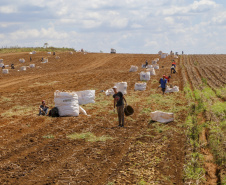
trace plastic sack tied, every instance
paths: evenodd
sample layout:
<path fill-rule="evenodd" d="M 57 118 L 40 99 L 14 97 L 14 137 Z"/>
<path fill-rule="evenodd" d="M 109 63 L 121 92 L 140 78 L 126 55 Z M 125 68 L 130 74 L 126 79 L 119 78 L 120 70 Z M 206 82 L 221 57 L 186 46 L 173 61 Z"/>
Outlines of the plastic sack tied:
<path fill-rule="evenodd" d="M 166 123 L 174 121 L 174 115 L 173 113 L 169 113 L 160 111 L 154 111 L 156 112 L 151 112 L 151 118 L 154 122 L 155 121 L 162 123 Z"/>
<path fill-rule="evenodd" d="M 62 116 L 79 116 L 79 112 L 78 95 L 74 92 L 65 92 L 55 91 L 54 96 L 55 107 L 57 107 L 59 111 L 59 115 Z"/>

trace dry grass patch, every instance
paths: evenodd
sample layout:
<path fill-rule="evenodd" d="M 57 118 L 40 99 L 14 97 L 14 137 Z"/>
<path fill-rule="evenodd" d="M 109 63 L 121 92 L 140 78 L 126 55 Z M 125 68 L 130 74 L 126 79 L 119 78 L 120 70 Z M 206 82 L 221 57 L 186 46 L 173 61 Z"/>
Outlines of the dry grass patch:
<path fill-rule="evenodd" d="M 5 112 L 1 113 L 1 116 L 5 117 L 9 117 L 7 118 L 14 116 L 21 116 L 34 114 L 36 113 L 37 115 L 37 110 L 35 110 L 35 108 L 31 106 L 14 106 L 14 107 L 10 109 Z"/>
<path fill-rule="evenodd" d="M 105 142 L 106 140 L 113 139 L 112 137 L 108 136 L 102 136 L 98 137 L 94 135 L 94 134 L 90 132 L 85 132 L 87 133 L 74 133 L 67 136 L 67 138 L 72 139 L 83 139 L 89 142 L 95 142 L 100 141 Z"/>
<path fill-rule="evenodd" d="M 59 82 L 60 81 L 51 81 L 53 82 L 48 82 L 44 83 L 36 82 L 33 84 L 28 87 L 31 87 L 44 86 L 48 86 L 53 85 Z"/>

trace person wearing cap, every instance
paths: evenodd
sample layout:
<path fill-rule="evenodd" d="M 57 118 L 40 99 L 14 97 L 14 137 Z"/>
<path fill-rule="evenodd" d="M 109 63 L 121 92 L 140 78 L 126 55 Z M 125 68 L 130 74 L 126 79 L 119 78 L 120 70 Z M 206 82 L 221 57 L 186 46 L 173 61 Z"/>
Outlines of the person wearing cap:
<path fill-rule="evenodd" d="M 113 95 L 114 101 L 114 112 L 115 110 L 115 105 L 117 108 L 118 117 L 119 125 L 117 126 L 121 127 L 124 127 L 124 101 L 126 104 L 126 100 L 123 94 L 121 94 L 123 93 L 119 91 L 118 93 L 117 88 L 115 85 L 113 88 L 115 94 Z"/>
<path fill-rule="evenodd" d="M 166 80 L 165 75 L 163 75 L 163 78 L 160 78 L 159 82 L 161 85 L 162 91 L 164 96 L 164 94 L 166 89 L 167 79 Z"/>
<path fill-rule="evenodd" d="M 49 108 L 45 103 L 45 100 L 42 100 L 42 105 L 40 105 L 39 110 L 39 116 L 42 115 L 47 115 L 48 111 L 48 107 Z"/>

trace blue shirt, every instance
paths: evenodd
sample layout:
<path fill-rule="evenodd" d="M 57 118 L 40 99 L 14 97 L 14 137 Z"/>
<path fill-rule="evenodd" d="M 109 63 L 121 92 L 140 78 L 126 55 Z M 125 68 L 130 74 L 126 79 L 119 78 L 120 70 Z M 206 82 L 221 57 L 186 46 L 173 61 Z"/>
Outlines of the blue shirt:
<path fill-rule="evenodd" d="M 161 88 L 166 88 L 167 79 L 162 80 L 164 79 L 162 77 L 160 80 Z"/>

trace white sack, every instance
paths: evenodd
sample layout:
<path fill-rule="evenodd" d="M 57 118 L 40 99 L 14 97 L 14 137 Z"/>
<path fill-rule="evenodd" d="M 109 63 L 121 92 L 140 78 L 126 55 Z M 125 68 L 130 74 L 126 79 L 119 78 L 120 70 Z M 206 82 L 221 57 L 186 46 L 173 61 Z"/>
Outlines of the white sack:
<path fill-rule="evenodd" d="M 142 64 L 141 68 L 146 68 L 146 65 L 144 64 Z"/>
<path fill-rule="evenodd" d="M 148 69 L 149 68 L 153 68 L 153 65 L 148 65 L 146 68 Z"/>
<path fill-rule="evenodd" d="M 159 65 L 154 65 L 154 69 L 159 69 Z"/>
<path fill-rule="evenodd" d="M 3 63 L 3 59 L 0 59 L 0 63 Z"/>
<path fill-rule="evenodd" d="M 47 54 L 51 54 L 51 52 L 47 52 Z"/>
<path fill-rule="evenodd" d="M 2 69 L 2 73 L 4 74 L 8 74 L 9 72 L 9 70 L 7 69 Z"/>
<path fill-rule="evenodd" d="M 151 112 L 151 118 L 154 122 L 155 121 L 162 123 L 167 123 L 173 121 L 174 121 L 174 115 L 173 113 L 169 113 L 160 111 L 154 111 L 156 112 Z"/>
<path fill-rule="evenodd" d="M 58 56 L 54 57 L 57 59 L 60 59 L 60 57 Z"/>
<path fill-rule="evenodd" d="M 75 92 L 78 96 L 78 101 L 80 106 L 81 105 L 91 103 L 95 103 L 95 90 L 87 90 L 83 91 L 79 91 Z"/>
<path fill-rule="evenodd" d="M 35 64 L 30 64 L 30 68 L 35 68 Z"/>
<path fill-rule="evenodd" d="M 44 58 L 43 62 L 40 63 L 47 63 L 48 61 L 48 59 L 46 58 Z"/>
<path fill-rule="evenodd" d="M 179 87 L 177 86 L 172 87 L 174 88 L 170 88 L 168 85 L 165 91 L 165 93 L 174 92 L 179 92 Z"/>
<path fill-rule="evenodd" d="M 135 90 L 143 91 L 147 89 L 146 88 L 147 83 L 145 82 L 143 83 L 135 83 Z"/>
<path fill-rule="evenodd" d="M 5 65 L 5 67 L 9 67 L 9 65 Z"/>
<path fill-rule="evenodd" d="M 157 64 L 157 61 L 156 60 L 152 60 L 152 64 Z"/>
<path fill-rule="evenodd" d="M 22 71 L 26 71 L 26 66 L 23 66 L 19 69 Z"/>
<path fill-rule="evenodd" d="M 54 92 L 54 97 L 55 107 L 57 107 L 59 111 L 59 115 L 62 116 L 79 116 L 79 112 L 78 95 L 74 92 L 61 92 L 57 90 L 57 91 Z"/>
<path fill-rule="evenodd" d="M 0 68 L 1 68 L 5 65 L 3 63 L 0 63 Z"/>
<path fill-rule="evenodd" d="M 132 65 L 129 71 L 130 72 L 136 72 L 138 70 L 138 66 L 136 66 Z"/>
<path fill-rule="evenodd" d="M 111 87 L 111 89 L 106 90 L 105 94 L 108 96 L 110 95 L 114 95 L 114 91 Z"/>
<path fill-rule="evenodd" d="M 28 54 L 36 54 L 36 51 L 33 51 Z"/>
<path fill-rule="evenodd" d="M 166 53 L 162 53 L 161 56 L 161 58 L 166 58 L 167 56 L 167 54 Z"/>
<path fill-rule="evenodd" d="M 127 82 L 118 82 L 120 83 L 116 83 L 115 86 L 117 87 L 117 91 L 123 92 L 121 93 L 123 94 L 127 94 Z"/>
<path fill-rule="evenodd" d="M 146 71 L 150 73 L 150 76 L 155 75 L 156 75 L 154 68 L 150 68 L 146 70 Z"/>
<path fill-rule="evenodd" d="M 20 63 L 24 63 L 25 61 L 26 60 L 22 58 L 20 59 L 19 60 Z"/>
<path fill-rule="evenodd" d="M 143 70 L 140 74 L 140 79 L 141 81 L 145 80 L 146 81 L 150 80 L 150 72 L 143 72 Z"/>
<path fill-rule="evenodd" d="M 154 60 L 158 62 L 159 60 L 159 58 L 155 58 Z"/>
<path fill-rule="evenodd" d="M 82 114 L 87 115 L 86 111 L 80 106 L 79 105 L 79 110 L 80 114 Z"/>

